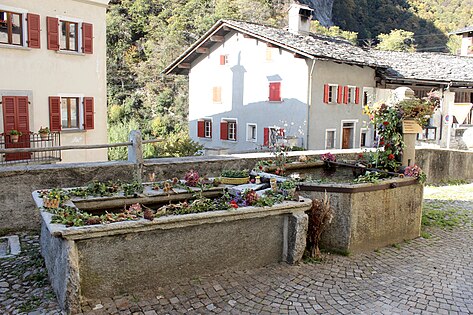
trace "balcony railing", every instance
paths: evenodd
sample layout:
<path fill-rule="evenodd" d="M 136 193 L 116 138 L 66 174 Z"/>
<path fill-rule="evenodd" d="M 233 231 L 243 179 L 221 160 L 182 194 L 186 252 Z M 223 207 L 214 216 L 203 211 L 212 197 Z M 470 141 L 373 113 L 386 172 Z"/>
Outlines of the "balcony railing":
<path fill-rule="evenodd" d="M 60 133 L 52 133 L 45 135 L 34 133 L 22 134 L 16 141 L 13 136 L 6 134 L 0 134 L 0 149 L 19 149 L 23 148 L 34 149 L 39 149 L 32 152 L 24 152 L 4 153 L 0 154 L 0 165 L 23 164 L 44 164 L 57 162 L 61 161 L 61 150 L 38 151 L 45 148 L 58 147 L 61 145 L 60 137 Z"/>

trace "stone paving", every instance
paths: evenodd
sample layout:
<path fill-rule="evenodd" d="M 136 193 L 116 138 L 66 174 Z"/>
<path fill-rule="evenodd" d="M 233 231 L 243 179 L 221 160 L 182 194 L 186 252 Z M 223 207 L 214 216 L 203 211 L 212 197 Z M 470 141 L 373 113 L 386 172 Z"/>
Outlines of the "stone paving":
<path fill-rule="evenodd" d="M 440 210 L 454 208 L 461 212 L 465 223 L 452 229 L 430 228 L 424 237 L 363 254 L 346 257 L 329 254 L 322 263 L 305 263 L 295 266 L 282 264 L 244 272 L 236 272 L 199 278 L 150 291 L 83 302 L 83 314 L 234 314 L 473 314 L 473 228 L 471 223 L 473 218 L 473 185 L 462 185 L 455 189 L 461 193 L 453 200 L 425 200 L 428 207 Z M 35 314 L 59 314 L 59 309 L 45 277 L 44 268 L 38 252 L 38 236 L 21 234 L 23 251 L 18 260 L 0 260 L 0 314 L 28 313 Z M 435 189 L 430 196 L 444 198 Z"/>

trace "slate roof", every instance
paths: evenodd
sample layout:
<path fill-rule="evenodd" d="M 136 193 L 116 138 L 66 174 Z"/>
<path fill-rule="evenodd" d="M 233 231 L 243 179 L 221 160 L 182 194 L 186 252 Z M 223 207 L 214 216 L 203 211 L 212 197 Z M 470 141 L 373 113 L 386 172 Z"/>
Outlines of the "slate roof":
<path fill-rule="evenodd" d="M 450 33 L 451 34 L 461 34 L 471 32 L 473 32 L 473 26 L 468 26 L 470 27 L 466 27 Z"/>
<path fill-rule="evenodd" d="M 352 44 L 344 39 L 330 37 L 312 33 L 307 36 L 294 34 L 286 30 L 258 24 L 231 20 L 223 20 L 222 22 L 233 27 L 249 34 L 253 34 L 268 40 L 268 41 L 278 43 L 291 48 L 305 53 L 317 59 L 324 59 L 335 60 L 346 63 L 373 66 L 377 65 L 375 59 L 365 50 Z"/>
<path fill-rule="evenodd" d="M 389 80 L 412 81 L 424 81 L 444 83 L 459 83 L 453 85 L 473 85 L 473 58 L 437 53 L 413 53 L 366 50 L 356 46 L 344 39 L 325 36 L 318 34 L 300 35 L 294 34 L 286 30 L 254 23 L 230 20 L 220 20 L 205 34 L 164 70 L 164 73 L 185 73 L 186 69 L 178 69 L 180 63 L 190 63 L 198 57 L 197 48 L 202 47 L 209 47 L 214 44 L 209 39 L 213 35 L 224 35 L 233 30 L 261 40 L 288 50 L 305 57 L 376 68 L 379 75 Z"/>
<path fill-rule="evenodd" d="M 473 58 L 439 53 L 424 53 L 416 52 L 412 53 L 402 52 L 396 52 L 372 50 L 371 53 L 373 57 L 375 57 L 379 64 L 389 67 L 383 71 L 383 76 L 393 79 L 423 80 L 428 81 L 457 82 L 465 82 L 473 83 Z"/>

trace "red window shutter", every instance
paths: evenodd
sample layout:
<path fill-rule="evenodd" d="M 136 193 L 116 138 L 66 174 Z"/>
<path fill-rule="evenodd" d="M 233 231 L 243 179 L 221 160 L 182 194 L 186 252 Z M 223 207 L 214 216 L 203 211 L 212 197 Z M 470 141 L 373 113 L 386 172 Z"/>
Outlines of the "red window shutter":
<path fill-rule="evenodd" d="M 28 97 L 26 96 L 20 96 L 22 97 L 17 97 L 17 113 L 16 113 L 18 121 L 17 122 L 17 129 L 24 134 L 29 134 L 30 130 L 29 129 L 29 124 Z"/>
<path fill-rule="evenodd" d="M 349 94 L 349 88 L 350 87 L 346 86 L 344 88 L 344 104 L 348 104 Z"/>
<path fill-rule="evenodd" d="M 279 82 L 271 82 L 270 85 L 269 97 L 269 101 L 281 101 L 280 91 L 281 83 Z"/>
<path fill-rule="evenodd" d="M 27 16 L 27 29 L 28 43 L 28 47 L 33 48 L 40 48 L 40 16 L 36 14 L 28 13 Z"/>
<path fill-rule="evenodd" d="M 223 121 L 220 125 L 220 139 L 223 140 L 228 140 L 228 122 Z"/>
<path fill-rule="evenodd" d="M 341 104 L 343 101 L 343 88 L 342 86 L 338 86 L 337 101 L 338 104 Z"/>
<path fill-rule="evenodd" d="M 329 103 L 329 92 L 330 86 L 327 84 L 325 84 L 324 87 L 324 99 L 323 97 L 324 103 Z"/>
<path fill-rule="evenodd" d="M 3 111 L 4 129 L 4 133 L 6 134 L 11 130 L 16 129 L 16 125 L 15 120 L 16 122 L 15 107 L 16 97 L 4 96 L 2 98 Z"/>
<path fill-rule="evenodd" d="M 197 126 L 197 136 L 201 138 L 205 137 L 205 121 L 198 121 Z"/>
<path fill-rule="evenodd" d="M 50 130 L 53 131 L 60 131 L 61 129 L 61 102 L 60 97 L 49 97 L 49 105 L 50 125 Z"/>
<path fill-rule="evenodd" d="M 59 28 L 58 24 L 59 22 L 58 18 L 51 17 L 47 17 L 47 46 L 48 50 L 53 50 L 58 51 L 59 49 Z"/>
<path fill-rule="evenodd" d="M 284 137 L 285 135 L 285 129 L 281 128 L 279 130 L 279 136 Z"/>
<path fill-rule="evenodd" d="M 264 141 L 263 145 L 265 146 L 269 146 L 269 128 L 264 128 Z"/>
<path fill-rule="evenodd" d="M 84 129 L 86 130 L 90 130 L 94 129 L 94 98 L 92 97 L 84 97 L 83 101 L 84 109 Z"/>
<path fill-rule="evenodd" d="M 93 25 L 89 23 L 82 23 L 83 49 L 83 53 L 88 54 L 92 54 L 93 52 Z"/>
<path fill-rule="evenodd" d="M 355 104 L 359 104 L 360 102 L 360 88 L 357 87 L 355 91 Z"/>
<path fill-rule="evenodd" d="M 220 55 L 220 65 L 225 65 L 225 61 L 226 57 L 225 55 Z"/>

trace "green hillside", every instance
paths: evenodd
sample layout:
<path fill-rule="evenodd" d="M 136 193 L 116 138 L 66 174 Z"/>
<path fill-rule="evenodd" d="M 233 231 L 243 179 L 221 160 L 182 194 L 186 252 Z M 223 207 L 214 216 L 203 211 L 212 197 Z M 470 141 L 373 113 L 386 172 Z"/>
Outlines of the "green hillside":
<path fill-rule="evenodd" d="M 364 43 L 382 33 L 388 33 L 394 29 L 402 29 L 414 32 L 417 49 L 424 51 L 447 51 L 446 46 L 448 39 L 447 33 L 466 26 L 473 25 L 473 0 L 349 0 L 335 0 L 333 10 L 333 20 L 336 25 L 345 30 L 358 32 L 359 44 Z"/>

